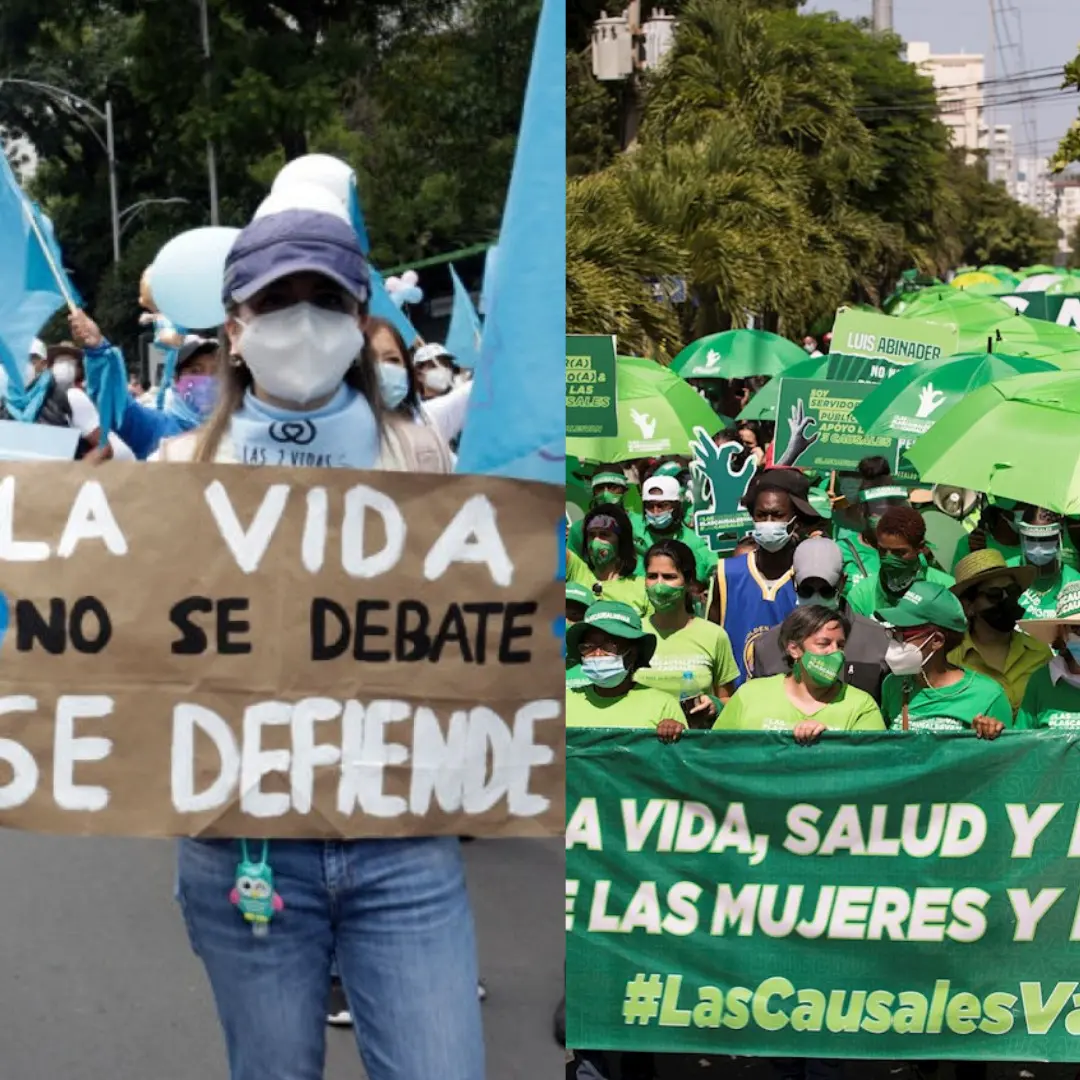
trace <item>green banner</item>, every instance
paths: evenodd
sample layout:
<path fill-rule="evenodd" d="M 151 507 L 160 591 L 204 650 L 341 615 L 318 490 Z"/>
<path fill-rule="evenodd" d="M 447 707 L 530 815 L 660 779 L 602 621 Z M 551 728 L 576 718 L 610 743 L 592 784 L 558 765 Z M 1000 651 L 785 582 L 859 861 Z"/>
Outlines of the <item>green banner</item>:
<path fill-rule="evenodd" d="M 615 437 L 618 433 L 618 424 L 616 394 L 616 340 L 614 336 L 566 335 L 566 428 L 568 437 Z"/>
<path fill-rule="evenodd" d="M 665 745 L 649 732 L 573 729 L 567 732 L 567 1045 L 580 1048 L 845 1058 L 1077 1061 L 1080 1030 L 1080 747 L 1071 735 L 1053 731 L 1010 733 L 990 743 L 968 734 L 828 734 L 814 747 L 797 746 L 789 734 L 687 732 L 677 744 Z"/>
<path fill-rule="evenodd" d="M 779 390 L 776 427 L 776 463 L 811 470 L 854 470 L 863 458 L 873 455 L 883 456 L 895 467 L 898 442 L 890 437 L 867 435 L 852 415 L 853 411 L 875 388 L 874 384 L 819 380 L 782 379 Z"/>
<path fill-rule="evenodd" d="M 732 461 L 744 448 L 739 444 L 727 444 L 718 448 L 705 429 L 695 428 L 696 441 L 692 444 L 691 491 L 693 499 L 693 526 L 698 536 L 707 541 L 711 550 L 724 554 L 732 553 L 741 538 L 752 528 L 751 516 L 741 506 L 741 501 L 757 470 L 756 462 L 750 456 L 737 471 Z"/>
<path fill-rule="evenodd" d="M 835 319 L 830 354 L 830 378 L 851 381 L 882 381 L 897 368 L 922 360 L 951 355 L 958 350 L 958 334 L 955 326 L 894 317 L 861 309 L 839 308 Z"/>
<path fill-rule="evenodd" d="M 1080 329 L 1080 297 L 1065 295 L 1048 295 L 1042 292 L 1012 294 L 1000 298 L 1020 313 L 1032 318 L 1036 318 Z"/>

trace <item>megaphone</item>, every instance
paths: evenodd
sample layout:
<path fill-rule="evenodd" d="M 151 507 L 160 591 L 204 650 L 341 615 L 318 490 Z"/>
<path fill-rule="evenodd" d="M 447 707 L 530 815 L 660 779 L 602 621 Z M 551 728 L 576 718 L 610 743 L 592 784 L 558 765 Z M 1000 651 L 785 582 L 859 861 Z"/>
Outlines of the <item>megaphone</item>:
<path fill-rule="evenodd" d="M 961 520 L 969 515 L 979 502 L 979 492 L 970 489 L 941 484 L 936 484 L 932 490 L 932 503 L 940 511 L 950 517 Z"/>

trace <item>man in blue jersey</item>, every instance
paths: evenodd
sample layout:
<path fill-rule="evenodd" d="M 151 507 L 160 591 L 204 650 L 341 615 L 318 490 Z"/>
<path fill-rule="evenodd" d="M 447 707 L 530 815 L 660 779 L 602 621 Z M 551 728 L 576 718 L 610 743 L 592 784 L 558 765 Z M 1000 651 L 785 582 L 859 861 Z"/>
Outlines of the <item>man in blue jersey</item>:
<path fill-rule="evenodd" d="M 809 501 L 809 481 L 801 471 L 788 468 L 770 468 L 757 473 L 742 501 L 753 521 L 754 549 L 747 554 L 720 561 L 710 589 L 709 619 L 721 625 L 729 635 L 739 670 L 738 685 L 745 681 L 751 668 L 754 642 L 779 623 L 798 605 L 792 570 L 795 547 L 801 537 L 824 523 Z"/>

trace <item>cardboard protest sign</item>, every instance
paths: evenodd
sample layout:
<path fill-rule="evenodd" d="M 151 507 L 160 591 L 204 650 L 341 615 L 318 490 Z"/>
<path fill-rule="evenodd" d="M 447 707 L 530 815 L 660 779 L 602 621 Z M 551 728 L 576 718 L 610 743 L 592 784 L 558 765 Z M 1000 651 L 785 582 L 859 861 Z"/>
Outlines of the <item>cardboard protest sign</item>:
<path fill-rule="evenodd" d="M 1074 712 L 1056 730 L 1012 733 L 992 743 L 967 733 L 831 733 L 810 750 L 796 750 L 789 732 L 686 732 L 675 753 L 650 733 L 575 728 L 569 733 L 566 847 L 567 1044 L 625 1051 L 869 1059 L 1075 1061 L 1080 1019 L 1076 958 L 1080 940 L 1080 897 L 1075 870 L 1080 850 L 1080 756 Z"/>
<path fill-rule="evenodd" d="M 918 361 L 951 355 L 958 350 L 958 332 L 956 326 L 895 317 L 859 309 L 839 308 L 833 327 L 829 373 L 830 378 L 848 381 L 882 381 L 896 369 Z"/>
<path fill-rule="evenodd" d="M 697 534 L 708 542 L 711 550 L 723 553 L 732 553 L 742 536 L 752 528 L 750 514 L 742 508 L 741 501 L 757 470 L 757 463 L 750 457 L 736 470 L 732 461 L 743 449 L 740 443 L 717 447 L 705 429 L 698 427 L 695 431 L 696 441 L 692 444 L 693 460 L 690 465 L 694 498 L 693 525 Z"/>
<path fill-rule="evenodd" d="M 618 433 L 618 422 L 616 392 L 616 339 L 612 336 L 566 335 L 566 432 L 568 437 L 615 437 Z"/>
<path fill-rule="evenodd" d="M 782 379 L 777 410 L 776 463 L 811 470 L 854 470 L 863 458 L 872 455 L 882 455 L 896 467 L 897 441 L 893 438 L 867 435 L 852 415 L 853 411 L 874 389 L 873 384 L 817 380 L 800 380 Z"/>
<path fill-rule="evenodd" d="M 313 838 L 447 834 L 532 835 L 559 833 L 563 825 L 563 666 L 560 660 L 563 594 L 553 542 L 561 530 L 563 492 L 558 487 L 483 477 L 181 465 L 88 467 L 18 463 L 0 468 L 0 826 L 51 832 Z"/>

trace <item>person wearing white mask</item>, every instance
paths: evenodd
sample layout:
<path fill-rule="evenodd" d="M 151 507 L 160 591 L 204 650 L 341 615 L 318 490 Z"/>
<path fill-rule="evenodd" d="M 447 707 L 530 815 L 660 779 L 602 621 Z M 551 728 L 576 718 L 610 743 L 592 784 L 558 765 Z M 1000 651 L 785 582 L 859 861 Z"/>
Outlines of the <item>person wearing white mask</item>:
<path fill-rule="evenodd" d="M 411 366 L 420 387 L 423 414 L 438 427 L 447 443 L 454 446 L 463 429 L 473 386 L 472 380 L 455 376 L 453 370 L 453 356 L 441 345 L 434 343 L 420 345 L 412 353 Z"/>
<path fill-rule="evenodd" d="M 421 383 L 422 395 L 425 401 L 437 398 L 449 392 L 453 386 L 454 378 L 453 356 L 439 343 L 427 343 L 417 348 L 413 356 L 413 365 Z"/>
<path fill-rule="evenodd" d="M 888 726 L 893 730 L 932 731 L 972 731 L 981 738 L 994 739 L 1007 727 L 1013 727 L 1013 710 L 1000 684 L 988 676 L 961 667 L 948 660 L 948 654 L 962 639 L 969 623 L 961 602 L 946 585 L 928 580 L 916 580 L 895 604 L 878 612 L 878 617 L 891 628 L 893 638 L 885 658 L 891 672 L 882 690 L 882 711 Z"/>
<path fill-rule="evenodd" d="M 804 533 L 820 525 L 820 517 L 809 500 L 809 482 L 804 473 L 788 468 L 769 468 L 757 473 L 743 497 L 742 504 L 752 517 L 754 548 L 746 554 L 720 560 L 712 580 L 708 605 L 708 618 L 727 630 L 740 671 L 739 686 L 747 678 L 751 668 L 756 640 L 781 623 L 797 606 L 792 567 L 797 543 Z"/>
<path fill-rule="evenodd" d="M 285 906 L 265 937 L 256 937 L 229 899 L 242 847 L 240 841 L 181 840 L 179 848 L 178 894 L 191 941 L 209 976 L 227 1044 L 231 1080 L 321 1077 L 325 1060 L 325 1007 L 335 960 L 348 997 L 366 1073 L 373 1080 L 484 1080 L 484 1064 L 474 928 L 457 838 L 422 837 L 350 841 L 272 840 L 262 852 Z M 309 466 L 445 473 L 450 467 L 444 444 L 430 428 L 385 409 L 372 353 L 364 348 L 363 327 L 369 295 L 369 271 L 351 225 L 332 214 L 288 209 L 256 220 L 240 233 L 225 263 L 226 348 L 217 408 L 203 428 L 163 441 L 155 460 Z"/>

